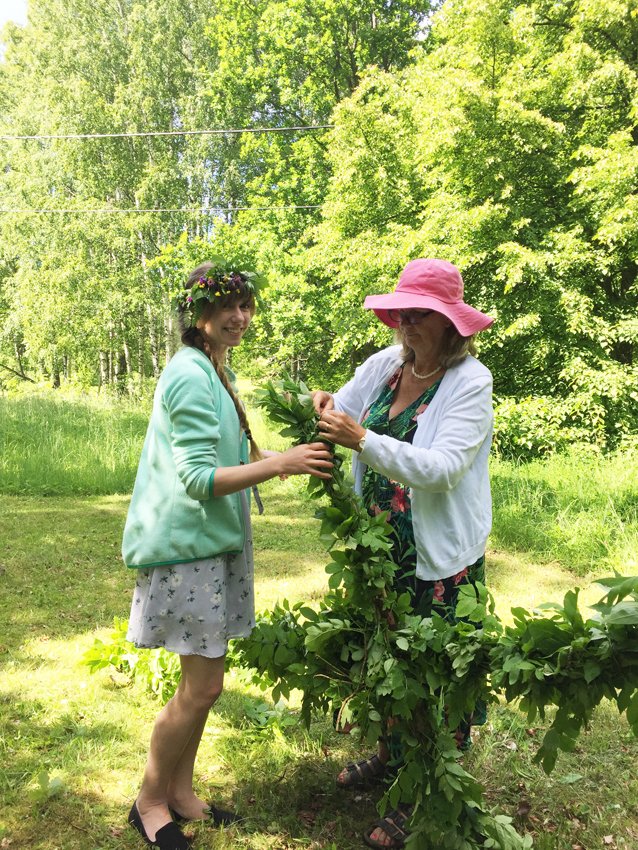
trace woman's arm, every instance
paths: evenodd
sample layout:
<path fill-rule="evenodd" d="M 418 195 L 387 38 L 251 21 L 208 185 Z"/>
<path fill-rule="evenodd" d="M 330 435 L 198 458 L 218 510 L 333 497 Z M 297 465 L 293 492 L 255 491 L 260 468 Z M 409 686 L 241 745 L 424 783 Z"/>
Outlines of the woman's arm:
<path fill-rule="evenodd" d="M 492 426 L 492 409 L 491 380 L 481 380 L 468 384 L 446 407 L 430 448 L 421 448 L 385 435 L 379 435 L 369 430 L 365 434 L 365 445 L 360 455 L 362 461 L 391 479 L 415 488 L 436 492 L 442 492 L 452 489 L 470 466 L 479 449 L 489 434 Z M 331 441 L 355 449 L 365 430 L 347 414 L 329 410 L 318 424 L 324 436 Z"/>
<path fill-rule="evenodd" d="M 261 483 L 279 475 L 309 474 L 324 479 L 330 479 L 333 465 L 332 456 L 323 442 L 317 442 L 310 444 L 303 444 L 253 463 L 230 467 L 217 467 L 214 474 L 212 491 L 215 497 L 227 495 Z"/>
<path fill-rule="evenodd" d="M 323 478 L 331 478 L 332 456 L 323 443 L 298 446 L 255 463 L 232 466 L 218 466 L 216 446 L 221 436 L 222 424 L 212 398 L 207 374 L 196 366 L 176 374 L 167 385 L 163 398 L 171 425 L 171 448 L 177 472 L 189 496 L 200 501 L 236 492 L 279 475 L 310 474 Z"/>

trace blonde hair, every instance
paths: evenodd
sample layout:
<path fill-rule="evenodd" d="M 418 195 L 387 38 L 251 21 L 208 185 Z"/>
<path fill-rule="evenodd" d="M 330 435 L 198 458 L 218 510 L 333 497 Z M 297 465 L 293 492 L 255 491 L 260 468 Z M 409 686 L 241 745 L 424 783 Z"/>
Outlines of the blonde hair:
<path fill-rule="evenodd" d="M 439 363 L 442 368 L 447 369 L 464 360 L 466 355 L 476 355 L 475 334 L 467 337 L 461 336 L 453 324 L 444 330 L 439 357 Z M 407 345 L 400 328 L 397 328 L 397 340 L 403 345 L 401 354 L 403 362 L 414 362 L 415 358 L 414 350 Z"/>
<path fill-rule="evenodd" d="M 180 311 L 179 316 L 182 344 L 199 349 L 209 357 L 222 384 L 232 400 L 242 428 L 250 444 L 250 461 L 255 462 L 262 459 L 262 454 L 252 434 L 244 406 L 236 394 L 228 378 L 224 362 L 217 359 L 209 348 L 200 329 L 195 326 L 187 327 L 184 318 L 184 312 Z M 243 303 L 248 302 L 253 316 L 255 311 L 255 299 L 251 290 L 241 288 L 236 292 L 222 296 L 212 304 L 207 305 L 209 309 L 213 311 L 233 305 L 239 301 Z M 185 288 L 190 289 L 214 264 L 204 262 L 193 270 L 186 281 Z"/>

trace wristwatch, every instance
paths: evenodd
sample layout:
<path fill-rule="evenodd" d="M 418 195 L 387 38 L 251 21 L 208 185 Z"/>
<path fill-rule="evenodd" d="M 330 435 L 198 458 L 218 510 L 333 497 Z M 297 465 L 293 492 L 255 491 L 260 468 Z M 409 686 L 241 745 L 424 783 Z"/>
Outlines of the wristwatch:
<path fill-rule="evenodd" d="M 367 431 L 366 430 L 364 434 L 358 442 L 357 447 L 357 452 L 360 453 L 362 452 L 365 446 L 366 439 L 367 435 Z"/>

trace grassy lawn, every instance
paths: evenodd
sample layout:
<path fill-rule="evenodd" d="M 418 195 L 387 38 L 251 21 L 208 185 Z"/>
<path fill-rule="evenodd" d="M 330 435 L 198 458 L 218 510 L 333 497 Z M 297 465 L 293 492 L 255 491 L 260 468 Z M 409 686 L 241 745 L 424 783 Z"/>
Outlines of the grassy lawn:
<path fill-rule="evenodd" d="M 119 547 L 128 498 L 113 492 L 131 485 L 115 461 L 118 451 L 111 453 L 116 486 L 101 477 L 99 487 L 112 495 L 76 495 L 90 490 L 90 464 L 85 460 L 85 477 L 71 487 L 59 464 L 48 463 L 46 488 L 66 495 L 44 497 L 36 485 L 20 496 L 17 486 L 0 496 L 0 749 L 0 847 L 23 850 L 100 850 L 142 847 L 141 839 L 126 825 L 126 815 L 138 787 L 157 700 L 105 670 L 91 676 L 81 658 L 97 636 L 106 637 L 114 617 L 127 617 L 133 576 L 120 564 Z M 310 730 L 275 722 L 259 725 L 250 719 L 269 696 L 232 671 L 205 733 L 196 776 L 203 796 L 234 807 L 248 818 L 242 828 L 225 832 L 194 826 L 195 848 L 351 850 L 362 846 L 360 832 L 375 818 L 375 795 L 337 791 L 333 776 L 358 752 L 356 740 L 335 733 L 326 718 L 316 718 Z M 590 585 L 593 577 L 608 573 L 616 563 L 635 573 L 636 541 L 636 460 L 586 471 L 541 465 L 520 470 L 503 464 L 495 465 L 495 529 L 488 557 L 488 583 L 496 596 L 498 614 L 506 621 L 513 604 L 530 608 L 543 601 L 560 599 L 566 590 L 578 583 L 587 602 L 603 595 Z M 485 785 L 488 802 L 534 834 L 535 846 L 544 850 L 638 848 L 638 743 L 610 705 L 603 705 L 573 754 L 562 755 L 550 778 L 531 762 L 542 731 L 537 723 L 531 728 L 514 706 L 492 708 L 488 724 L 480 729 L 466 763 Z M 313 511 L 298 481 L 272 482 L 261 489 L 267 513 L 255 519 L 257 608 L 269 608 L 277 599 L 314 599 L 324 594 L 324 556 Z M 587 503 L 622 520 L 604 537 L 600 518 L 592 517 L 584 531 Z M 255 428 L 263 445 L 274 444 L 262 421 Z M 587 554 L 572 558 L 580 528 Z M 65 458 L 65 442 L 53 435 L 50 441 Z M 37 468 L 35 439 L 28 463 Z M 138 429 L 130 452 L 134 455 L 141 438 Z M 26 439 L 17 425 L 12 440 Z M 296 715 L 294 700 L 284 716 Z"/>

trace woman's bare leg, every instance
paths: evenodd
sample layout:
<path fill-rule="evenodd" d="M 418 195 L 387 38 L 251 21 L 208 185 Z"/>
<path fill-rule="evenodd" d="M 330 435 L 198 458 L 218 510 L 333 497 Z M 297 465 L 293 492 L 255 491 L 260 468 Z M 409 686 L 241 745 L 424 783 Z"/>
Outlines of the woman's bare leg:
<path fill-rule="evenodd" d="M 208 713 L 222 691 L 224 672 L 224 656 L 214 659 L 194 655 L 180 656 L 182 678 L 175 694 L 158 715 L 152 732 L 148 758 L 141 788 L 137 800 L 137 806 L 149 840 L 154 840 L 157 831 L 172 819 L 168 809 L 170 788 L 174 776 L 190 776 L 192 794 L 192 768 Z"/>
<path fill-rule="evenodd" d="M 181 815 L 190 820 L 204 818 L 204 810 L 209 803 L 197 797 L 193 788 L 194 765 L 206 722 L 206 717 L 199 726 L 195 729 L 174 770 L 168 786 L 167 796 L 170 807 Z"/>

